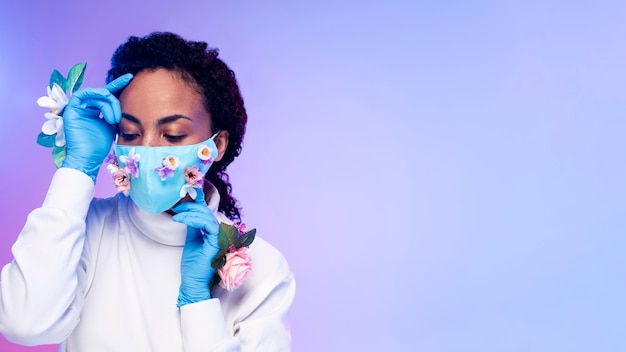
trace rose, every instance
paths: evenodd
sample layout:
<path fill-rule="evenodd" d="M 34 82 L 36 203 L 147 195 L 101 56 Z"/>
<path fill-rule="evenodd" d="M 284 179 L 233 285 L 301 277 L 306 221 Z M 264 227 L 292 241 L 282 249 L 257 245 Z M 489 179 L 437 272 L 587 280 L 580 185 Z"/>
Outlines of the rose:
<path fill-rule="evenodd" d="M 226 253 L 226 263 L 222 268 L 218 270 L 218 275 L 221 277 L 220 286 L 229 291 L 232 291 L 239 287 L 252 271 L 251 260 L 248 254 L 246 253 L 247 247 L 243 247 Z"/>

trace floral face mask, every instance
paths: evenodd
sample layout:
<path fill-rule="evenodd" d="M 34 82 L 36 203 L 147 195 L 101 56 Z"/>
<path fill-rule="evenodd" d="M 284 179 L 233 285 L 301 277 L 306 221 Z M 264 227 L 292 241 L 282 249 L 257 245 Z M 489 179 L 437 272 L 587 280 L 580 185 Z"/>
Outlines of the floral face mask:
<path fill-rule="evenodd" d="M 149 213 L 159 214 L 169 209 L 188 194 L 192 199 L 196 198 L 197 192 L 194 188 L 202 188 L 204 176 L 218 154 L 214 139 L 220 132 L 205 141 L 194 145 L 174 146 L 161 146 L 157 147 L 139 146 L 114 145 L 114 154 L 109 155 L 106 161 L 108 170 L 112 175 L 117 188 L 122 192 L 130 197 L 139 208 Z"/>

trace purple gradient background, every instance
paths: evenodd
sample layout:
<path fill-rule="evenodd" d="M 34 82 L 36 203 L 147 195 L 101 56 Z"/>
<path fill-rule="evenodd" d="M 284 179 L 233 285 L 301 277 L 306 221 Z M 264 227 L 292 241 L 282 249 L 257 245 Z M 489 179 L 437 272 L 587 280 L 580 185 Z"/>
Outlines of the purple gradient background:
<path fill-rule="evenodd" d="M 0 185 L 0 262 L 12 260 L 10 249 L 29 212 L 41 204 L 54 169 L 49 151 L 34 143 L 45 111 L 34 103 L 44 92 L 51 70 L 57 68 L 64 73 L 76 62 L 88 61 L 84 86 L 102 86 L 111 52 L 130 35 L 143 35 L 156 30 L 174 31 L 189 39 L 203 40 L 220 49 L 223 59 L 237 72 L 250 118 L 243 155 L 230 168 L 235 194 L 244 206 L 244 219 L 285 254 L 299 282 L 292 313 L 294 351 L 625 351 L 626 306 L 625 205 L 626 2 L 618 1 L 431 1 L 349 2 L 317 1 L 305 4 L 283 1 L 260 2 L 172 1 L 147 2 L 121 1 L 74 1 L 4 1 L 0 6 L 0 83 L 2 174 Z M 25 348 L 0 339 L 0 351 L 55 351 L 55 346 Z M 96 195 L 105 196 L 115 191 L 102 172 Z"/>

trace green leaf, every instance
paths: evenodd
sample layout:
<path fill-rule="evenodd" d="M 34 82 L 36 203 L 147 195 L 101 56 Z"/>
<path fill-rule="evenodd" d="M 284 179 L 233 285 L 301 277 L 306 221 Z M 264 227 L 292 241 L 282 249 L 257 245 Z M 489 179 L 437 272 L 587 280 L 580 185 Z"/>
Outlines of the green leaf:
<path fill-rule="evenodd" d="M 219 231 L 218 234 L 218 245 L 221 250 L 227 250 L 230 244 L 228 241 L 228 237 L 223 227 L 220 225 Z"/>
<path fill-rule="evenodd" d="M 55 69 L 52 73 L 50 78 L 50 82 L 49 85 L 51 89 L 55 83 L 58 84 L 65 92 L 66 80 L 63 76 L 59 71 Z"/>
<path fill-rule="evenodd" d="M 218 244 L 221 249 L 228 248 L 230 245 L 235 243 L 235 241 L 239 235 L 238 229 L 234 226 L 223 223 L 220 224 L 218 239 Z M 220 237 L 224 237 L 221 240 Z"/>
<path fill-rule="evenodd" d="M 214 287 L 218 285 L 221 280 L 220 276 L 216 273 L 215 273 L 211 280 L 209 284 L 209 288 L 212 294 L 213 294 L 213 291 Z"/>
<path fill-rule="evenodd" d="M 37 138 L 37 143 L 45 147 L 51 148 L 55 146 L 56 134 L 51 135 L 47 135 L 42 132 L 40 132 Z"/>
<path fill-rule="evenodd" d="M 61 147 L 55 146 L 53 149 L 52 154 L 54 163 L 58 169 L 59 168 L 61 167 L 62 163 L 66 156 L 66 150 L 65 146 Z"/>
<path fill-rule="evenodd" d="M 84 63 L 79 63 L 73 66 L 70 70 L 68 74 L 66 83 L 67 87 L 66 91 L 70 92 L 74 92 L 80 87 L 83 82 L 84 74 L 86 67 L 86 62 L 82 62 Z"/>
<path fill-rule="evenodd" d="M 234 226 L 230 225 L 222 224 L 224 227 L 229 243 L 229 244 L 233 244 L 238 237 L 239 237 L 239 233 L 238 229 Z"/>
<path fill-rule="evenodd" d="M 227 252 L 223 250 L 221 251 L 220 251 L 214 260 L 211 265 L 215 270 L 218 270 L 222 268 L 226 263 L 226 258 L 225 253 Z"/>
<path fill-rule="evenodd" d="M 246 247 L 250 246 L 254 240 L 255 239 L 256 229 L 252 229 L 243 235 L 238 238 L 237 241 L 238 242 L 236 245 L 237 248 Z"/>

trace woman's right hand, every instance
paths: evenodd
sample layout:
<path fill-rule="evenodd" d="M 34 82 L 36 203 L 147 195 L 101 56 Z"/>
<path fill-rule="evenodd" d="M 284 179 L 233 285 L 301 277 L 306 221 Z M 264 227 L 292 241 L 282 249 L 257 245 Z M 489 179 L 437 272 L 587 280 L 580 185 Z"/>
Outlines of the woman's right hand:
<path fill-rule="evenodd" d="M 66 157 L 62 164 L 62 167 L 74 168 L 90 176 L 94 183 L 101 164 L 108 153 L 114 138 L 115 130 L 114 126 L 121 121 L 121 109 L 120 102 L 113 94 L 126 86 L 133 78 L 132 74 L 125 74 L 111 82 L 103 88 L 93 88 L 81 89 L 73 93 L 63 112 L 63 121 L 66 144 Z M 103 118 L 99 117 L 101 113 Z"/>

